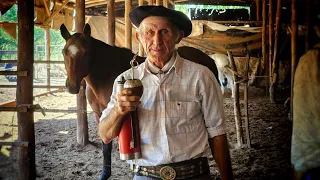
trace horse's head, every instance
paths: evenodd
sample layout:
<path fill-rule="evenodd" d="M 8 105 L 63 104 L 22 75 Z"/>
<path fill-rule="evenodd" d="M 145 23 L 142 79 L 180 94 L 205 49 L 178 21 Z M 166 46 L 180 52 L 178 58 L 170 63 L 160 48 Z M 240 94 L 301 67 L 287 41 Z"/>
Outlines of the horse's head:
<path fill-rule="evenodd" d="M 72 94 L 77 94 L 80 88 L 80 84 L 83 78 L 89 74 L 89 58 L 90 51 L 89 47 L 90 47 L 89 43 L 91 36 L 90 37 L 91 31 L 90 27 L 87 23 L 84 28 L 83 33 L 76 33 L 71 36 L 64 24 L 62 24 L 60 28 L 61 34 L 66 41 L 66 45 L 64 47 L 63 52 L 65 67 L 67 72 L 66 87 L 68 91 Z"/>

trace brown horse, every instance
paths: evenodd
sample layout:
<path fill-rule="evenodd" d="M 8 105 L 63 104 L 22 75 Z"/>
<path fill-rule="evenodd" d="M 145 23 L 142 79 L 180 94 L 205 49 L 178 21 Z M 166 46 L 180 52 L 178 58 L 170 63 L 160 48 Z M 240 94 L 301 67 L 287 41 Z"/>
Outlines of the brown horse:
<path fill-rule="evenodd" d="M 66 87 L 69 92 L 76 95 L 79 92 L 81 80 L 84 78 L 87 84 L 86 93 L 88 101 L 96 116 L 97 123 L 99 123 L 99 118 L 102 111 L 106 108 L 111 96 L 114 81 L 119 74 L 130 68 L 130 61 L 134 55 L 130 50 L 113 46 L 111 46 L 91 37 L 91 31 L 90 26 L 86 23 L 83 33 L 76 33 L 71 35 L 63 24 L 60 28 L 61 34 L 66 41 L 66 44 L 63 50 L 65 65 L 67 72 Z M 207 55 L 201 51 L 190 47 L 178 47 L 178 53 L 183 57 L 192 61 L 205 65 L 213 72 L 216 77 L 218 77 L 218 73 L 217 68 L 213 60 Z M 112 142 L 107 145 L 103 144 L 104 165 L 101 179 L 107 179 L 111 173 L 111 156 Z M 136 60 L 140 63 L 144 62 L 145 58 L 138 56 Z"/>

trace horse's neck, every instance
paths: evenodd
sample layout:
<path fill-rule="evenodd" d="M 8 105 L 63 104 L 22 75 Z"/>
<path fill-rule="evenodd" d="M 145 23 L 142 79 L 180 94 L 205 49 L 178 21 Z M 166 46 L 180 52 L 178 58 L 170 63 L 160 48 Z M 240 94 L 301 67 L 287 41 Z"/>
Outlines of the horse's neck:
<path fill-rule="evenodd" d="M 85 78 L 88 84 L 92 89 L 95 95 L 99 94 L 101 90 L 103 90 L 107 88 L 112 87 L 114 79 L 121 73 L 126 70 L 130 68 L 130 61 L 134 54 L 130 50 L 113 46 L 108 45 L 101 41 L 92 38 L 90 44 L 91 51 L 90 54 L 91 58 L 89 64 L 89 74 Z"/>

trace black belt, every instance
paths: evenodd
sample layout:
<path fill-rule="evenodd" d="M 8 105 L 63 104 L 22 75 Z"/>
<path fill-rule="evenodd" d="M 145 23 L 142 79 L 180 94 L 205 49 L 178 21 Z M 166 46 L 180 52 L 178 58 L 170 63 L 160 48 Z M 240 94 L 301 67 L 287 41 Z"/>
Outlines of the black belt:
<path fill-rule="evenodd" d="M 136 170 L 137 174 L 137 175 L 151 177 L 151 178 L 167 180 L 180 179 L 186 179 L 193 178 L 204 175 L 209 174 L 210 172 L 207 158 L 205 157 L 200 157 L 200 158 L 184 161 L 176 163 L 167 164 L 156 166 L 141 166 Z"/>

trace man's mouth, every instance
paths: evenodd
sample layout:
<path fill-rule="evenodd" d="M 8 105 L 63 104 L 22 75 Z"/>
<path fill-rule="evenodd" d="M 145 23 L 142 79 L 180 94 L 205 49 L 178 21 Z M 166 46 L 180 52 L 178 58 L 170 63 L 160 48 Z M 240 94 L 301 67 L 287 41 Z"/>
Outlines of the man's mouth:
<path fill-rule="evenodd" d="M 158 48 L 160 49 L 152 49 L 152 51 L 157 52 L 162 52 L 164 50 L 162 49 Z"/>

